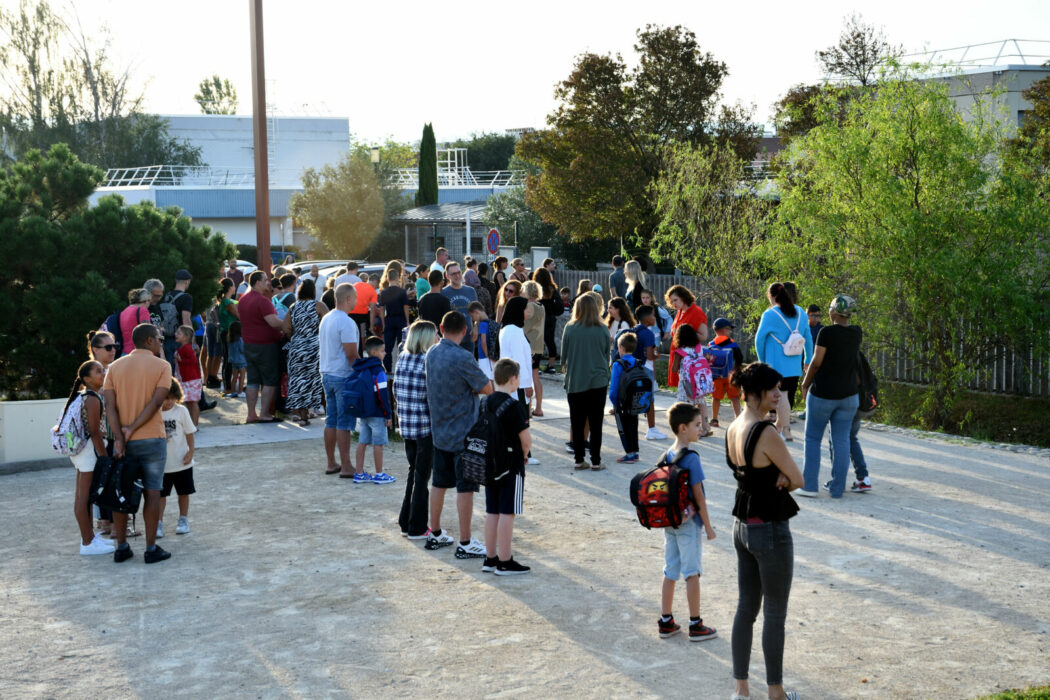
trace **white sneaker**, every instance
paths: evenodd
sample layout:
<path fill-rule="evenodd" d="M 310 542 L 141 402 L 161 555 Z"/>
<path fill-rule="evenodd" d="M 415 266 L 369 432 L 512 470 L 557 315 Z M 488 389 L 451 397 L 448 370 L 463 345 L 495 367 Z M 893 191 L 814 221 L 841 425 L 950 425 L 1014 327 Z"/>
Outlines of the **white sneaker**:
<path fill-rule="evenodd" d="M 177 523 L 176 532 L 177 535 L 186 534 L 190 534 L 190 527 L 188 521 L 188 517 L 184 516 L 180 516 Z"/>
<path fill-rule="evenodd" d="M 815 491 L 808 491 L 804 489 L 799 489 L 794 492 L 799 496 L 810 498 L 815 498 L 819 497 L 819 492 Z"/>
<path fill-rule="evenodd" d="M 109 545 L 115 547 L 116 543 L 115 539 L 110 538 L 97 533 L 94 536 L 94 540 L 102 542 L 104 544 Z"/>
<path fill-rule="evenodd" d="M 459 559 L 480 558 L 485 558 L 487 552 L 485 546 L 475 538 L 472 537 L 467 545 L 458 544 L 456 550 L 455 557 Z"/>
<path fill-rule="evenodd" d="M 158 521 L 156 533 L 156 539 L 160 539 L 164 537 L 163 526 L 163 521 Z"/>
<path fill-rule="evenodd" d="M 526 464 L 532 466 L 541 464 L 540 463 L 540 461 L 536 458 L 532 457 L 528 457 Z"/>
<path fill-rule="evenodd" d="M 433 550 L 451 545 L 455 543 L 455 539 L 445 531 L 441 530 L 437 533 L 427 530 L 425 549 Z"/>
<path fill-rule="evenodd" d="M 112 544 L 106 544 L 96 535 L 90 544 L 86 545 L 81 544 L 80 549 L 80 554 L 86 556 L 110 554 L 114 552 L 115 548 Z"/>
<path fill-rule="evenodd" d="M 646 440 L 664 440 L 668 438 L 668 436 L 658 429 L 654 427 L 648 429 L 646 435 Z"/>

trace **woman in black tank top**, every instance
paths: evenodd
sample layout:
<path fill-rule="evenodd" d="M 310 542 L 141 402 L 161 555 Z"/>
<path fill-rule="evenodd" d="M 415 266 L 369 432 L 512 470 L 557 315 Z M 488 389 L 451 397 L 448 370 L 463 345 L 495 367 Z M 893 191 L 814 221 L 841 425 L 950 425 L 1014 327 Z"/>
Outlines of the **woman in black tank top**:
<path fill-rule="evenodd" d="M 728 428 L 726 439 L 726 461 L 738 483 L 734 506 L 734 544 L 738 561 L 738 583 L 740 594 L 732 631 L 733 674 L 736 684 L 734 700 L 750 698 L 748 676 L 754 624 L 760 607 L 764 612 L 762 644 L 766 665 L 768 691 L 770 700 L 799 700 L 797 691 L 784 692 L 782 667 L 785 621 L 793 571 L 793 544 L 788 520 L 800 510 L 789 492 L 803 486 L 802 474 L 772 422 L 765 420 L 765 415 L 779 404 L 781 375 L 769 365 L 755 362 L 739 369 L 731 376 L 731 383 L 741 390 L 746 407 Z"/>

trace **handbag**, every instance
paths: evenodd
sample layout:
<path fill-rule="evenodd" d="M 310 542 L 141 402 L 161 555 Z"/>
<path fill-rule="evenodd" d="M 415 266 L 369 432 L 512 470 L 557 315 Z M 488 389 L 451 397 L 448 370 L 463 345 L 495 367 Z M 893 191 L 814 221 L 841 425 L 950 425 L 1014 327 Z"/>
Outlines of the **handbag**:
<path fill-rule="evenodd" d="M 88 501 L 108 510 L 127 514 L 136 513 L 140 506 L 143 488 L 140 465 L 136 462 L 130 463 L 122 458 L 114 458 L 107 455 L 97 457 Z"/>

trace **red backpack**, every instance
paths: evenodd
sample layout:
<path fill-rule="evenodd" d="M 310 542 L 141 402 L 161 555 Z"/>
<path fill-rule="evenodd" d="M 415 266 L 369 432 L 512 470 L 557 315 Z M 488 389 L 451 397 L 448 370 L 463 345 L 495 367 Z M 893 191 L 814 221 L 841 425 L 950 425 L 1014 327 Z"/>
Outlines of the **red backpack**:
<path fill-rule="evenodd" d="M 690 488 L 688 470 L 682 468 L 677 465 L 686 454 L 696 454 L 694 450 L 682 449 L 671 462 L 667 460 L 666 454 L 656 466 L 635 475 L 630 484 L 629 494 L 631 502 L 636 508 L 639 521 L 647 529 L 668 527 L 677 528 L 684 522 L 686 512 L 695 510 Z"/>

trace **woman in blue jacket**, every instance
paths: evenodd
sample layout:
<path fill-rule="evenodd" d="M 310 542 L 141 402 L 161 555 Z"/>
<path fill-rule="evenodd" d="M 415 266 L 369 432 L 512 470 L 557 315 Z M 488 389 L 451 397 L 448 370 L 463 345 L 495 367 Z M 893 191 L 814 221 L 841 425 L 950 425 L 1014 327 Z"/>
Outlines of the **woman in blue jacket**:
<path fill-rule="evenodd" d="M 776 427 L 786 441 L 792 441 L 790 426 L 790 411 L 801 376 L 812 359 L 814 342 L 810 331 L 806 312 L 794 302 L 784 284 L 777 282 L 770 285 L 767 291 L 770 307 L 762 315 L 755 340 L 756 351 L 759 361 L 771 366 L 782 375 L 780 403 L 777 410 Z M 802 338 L 801 342 L 791 338 L 796 333 Z M 795 350 L 801 350 L 790 355 Z"/>

